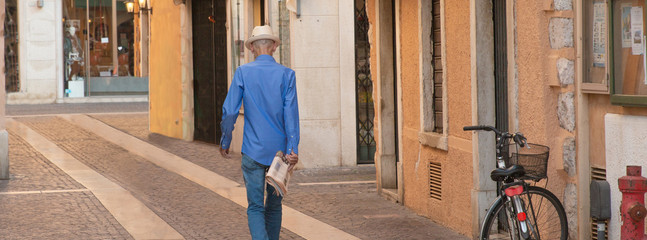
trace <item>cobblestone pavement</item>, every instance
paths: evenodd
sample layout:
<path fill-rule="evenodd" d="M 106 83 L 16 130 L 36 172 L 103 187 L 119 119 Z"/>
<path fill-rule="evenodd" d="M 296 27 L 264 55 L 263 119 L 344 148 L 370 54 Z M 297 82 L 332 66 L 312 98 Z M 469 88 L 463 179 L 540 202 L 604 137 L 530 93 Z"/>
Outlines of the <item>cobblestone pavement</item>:
<path fill-rule="evenodd" d="M 83 163 L 129 191 L 187 239 L 235 239 L 248 234 L 245 209 L 205 188 L 178 175 L 167 171 L 113 144 L 58 117 L 28 117 L 16 119 L 35 130 Z M 287 239 L 299 238 L 288 231 L 284 230 L 281 234 Z"/>
<path fill-rule="evenodd" d="M 467 239 L 467 238 L 440 226 L 402 206 L 391 202 L 384 199 L 376 194 L 376 184 L 330 184 L 301 186 L 300 183 L 355 181 L 375 180 L 375 168 L 371 165 L 361 165 L 357 167 L 297 170 L 292 180 L 290 193 L 284 200 L 284 204 L 326 223 L 363 239 Z M 232 159 L 224 159 L 220 157 L 216 145 L 197 142 L 189 142 L 148 133 L 148 114 L 106 115 L 93 114 L 94 118 L 170 152 L 238 182 L 242 184 L 242 174 L 240 168 L 240 157 Z"/>
<path fill-rule="evenodd" d="M 103 206 L 94 195 L 51 163 L 38 152 L 16 135 L 10 132 L 9 151 L 11 180 L 0 180 L 0 211 L 2 215 L 0 219 L 0 235 L 2 239 L 132 239 L 130 235 Z M 36 193 L 41 191 L 46 193 Z"/>
<path fill-rule="evenodd" d="M 130 192 L 187 239 L 249 239 L 245 209 L 213 192 L 174 173 L 169 172 L 63 119 L 53 116 L 13 118 L 33 129 L 85 164 Z M 8 239 L 127 239 L 131 237 L 91 193 L 49 162 L 20 138 L 10 132 L 10 156 L 12 180 L 0 182 L 0 209 L 7 217 L 0 218 L 0 227 L 0 236 L 12 236 Z M 362 239 L 463 239 L 467 238 L 414 213 L 409 209 L 380 197 L 376 192 L 374 166 L 370 165 L 353 167 L 297 170 L 292 180 L 290 193 L 284 200 L 285 205 Z M 153 134 L 148 131 L 148 115 L 144 113 L 102 114 L 108 112 L 137 112 L 146 111 L 148 105 L 136 104 L 67 104 L 55 105 L 56 111 L 50 111 L 51 106 L 44 105 L 31 106 L 27 109 L 7 107 L 7 115 L 30 115 L 89 112 L 91 117 L 214 172 L 242 184 L 239 154 L 231 159 L 224 159 L 219 155 L 216 145 L 198 142 L 189 142 Z M 71 192 L 11 195 L 5 192 L 60 190 Z M 356 184 L 338 184 L 300 185 L 306 183 L 325 183 L 343 181 L 364 181 Z M 286 229 L 282 229 L 281 239 L 302 239 Z M 35 231 L 33 226 L 44 226 Z"/>

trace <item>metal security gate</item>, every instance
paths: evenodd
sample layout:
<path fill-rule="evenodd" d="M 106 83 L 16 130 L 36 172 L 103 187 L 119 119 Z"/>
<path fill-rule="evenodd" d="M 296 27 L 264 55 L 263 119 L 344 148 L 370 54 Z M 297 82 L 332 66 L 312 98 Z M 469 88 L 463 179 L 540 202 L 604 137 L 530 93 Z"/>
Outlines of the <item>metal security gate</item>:
<path fill-rule="evenodd" d="M 374 106 L 372 94 L 373 92 L 373 84 L 370 71 L 370 44 L 368 40 L 368 34 L 369 24 L 366 12 L 366 7 L 365 0 L 355 0 L 355 43 L 356 83 L 356 119 L 358 158 L 357 162 L 360 164 L 367 163 L 374 163 L 374 157 L 376 149 L 376 144 L 373 131 L 374 123 Z"/>
<path fill-rule="evenodd" d="M 194 77 L 193 83 L 194 91 L 194 104 L 195 124 L 194 139 L 216 144 L 221 135 L 220 123 L 222 118 L 222 106 L 227 93 L 227 59 L 226 38 L 227 34 L 226 29 L 226 0 L 192 0 L 193 59 Z"/>

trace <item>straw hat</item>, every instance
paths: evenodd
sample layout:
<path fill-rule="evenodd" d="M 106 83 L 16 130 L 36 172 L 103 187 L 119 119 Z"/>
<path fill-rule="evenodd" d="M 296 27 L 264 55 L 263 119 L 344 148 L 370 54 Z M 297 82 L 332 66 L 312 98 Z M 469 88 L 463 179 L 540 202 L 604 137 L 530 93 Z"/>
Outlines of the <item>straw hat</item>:
<path fill-rule="evenodd" d="M 254 41 L 258 40 L 265 39 L 273 40 L 275 43 L 280 44 L 280 39 L 276 36 L 274 35 L 271 27 L 267 25 L 263 25 L 265 26 L 256 26 L 253 30 L 250 38 L 245 41 L 245 45 L 247 48 L 251 50 L 251 45 Z"/>

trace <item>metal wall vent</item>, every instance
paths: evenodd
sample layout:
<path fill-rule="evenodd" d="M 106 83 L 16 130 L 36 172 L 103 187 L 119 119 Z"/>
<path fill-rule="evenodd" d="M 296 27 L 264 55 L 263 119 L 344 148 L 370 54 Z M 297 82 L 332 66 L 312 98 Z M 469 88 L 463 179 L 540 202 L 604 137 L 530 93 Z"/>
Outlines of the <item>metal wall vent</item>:
<path fill-rule="evenodd" d="M 592 167 L 591 170 L 591 180 L 606 180 L 606 169 L 604 168 Z M 598 219 L 592 217 L 591 222 L 591 233 L 592 239 L 596 240 L 598 239 L 597 234 L 597 225 Z M 603 239 L 608 239 L 608 232 L 609 220 L 605 220 L 605 224 L 607 227 L 605 230 L 605 238 Z"/>
<path fill-rule="evenodd" d="M 434 199 L 441 200 L 442 200 L 442 179 L 441 181 L 442 171 L 441 164 L 439 163 L 430 162 L 429 165 L 429 181 L 430 197 Z"/>
<path fill-rule="evenodd" d="M 591 180 L 606 180 L 606 169 L 603 168 L 593 167 L 591 169 Z"/>

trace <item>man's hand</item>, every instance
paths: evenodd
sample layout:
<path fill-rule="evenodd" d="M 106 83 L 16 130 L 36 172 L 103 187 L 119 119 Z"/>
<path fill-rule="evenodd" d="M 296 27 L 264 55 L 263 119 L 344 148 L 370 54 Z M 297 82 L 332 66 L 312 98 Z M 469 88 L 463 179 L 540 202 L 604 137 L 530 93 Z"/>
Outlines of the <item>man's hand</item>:
<path fill-rule="evenodd" d="M 221 146 L 219 150 L 220 152 L 220 153 L 224 158 L 228 159 L 230 158 L 229 153 L 229 148 L 225 149 L 224 150 Z"/>
<path fill-rule="evenodd" d="M 290 153 L 292 154 L 286 155 L 286 159 L 288 160 L 289 164 L 289 166 L 288 171 L 292 171 L 294 167 L 298 162 L 298 154 L 295 154 L 294 152 Z"/>

